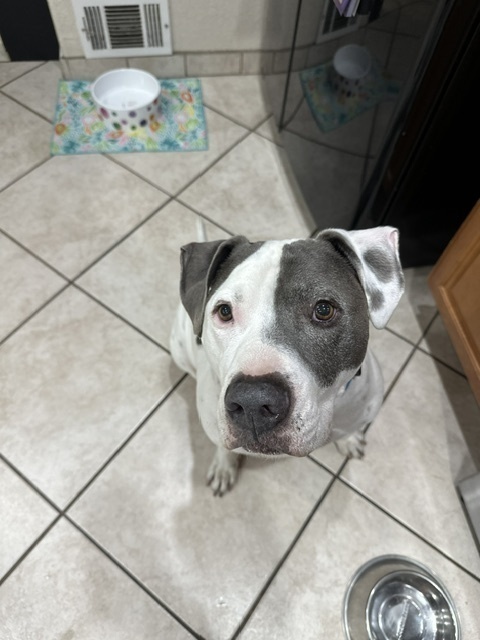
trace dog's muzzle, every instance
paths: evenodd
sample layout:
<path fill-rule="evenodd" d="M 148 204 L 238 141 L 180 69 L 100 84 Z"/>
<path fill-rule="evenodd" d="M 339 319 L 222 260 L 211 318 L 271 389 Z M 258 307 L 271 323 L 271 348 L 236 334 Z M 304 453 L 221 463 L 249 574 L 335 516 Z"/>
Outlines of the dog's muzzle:
<path fill-rule="evenodd" d="M 229 385 L 225 394 L 225 409 L 230 422 L 237 432 L 242 432 L 247 439 L 253 438 L 258 441 L 263 436 L 275 429 L 284 422 L 289 413 L 291 403 L 290 390 L 284 378 L 279 374 L 274 373 L 261 376 L 250 376 L 242 374 L 237 375 Z"/>

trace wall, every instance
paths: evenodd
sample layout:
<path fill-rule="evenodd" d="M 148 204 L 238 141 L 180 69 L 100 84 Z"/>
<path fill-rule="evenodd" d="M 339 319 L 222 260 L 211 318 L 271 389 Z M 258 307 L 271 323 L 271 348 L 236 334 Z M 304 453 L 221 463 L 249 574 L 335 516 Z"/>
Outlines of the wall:
<path fill-rule="evenodd" d="M 293 33 L 297 6 L 297 0 L 170 0 L 169 4 L 173 51 L 173 56 L 151 59 L 135 58 L 131 62 L 157 72 L 162 71 L 164 75 L 203 75 L 253 73 L 270 73 L 286 71 Z M 89 67 L 93 68 L 119 66 L 119 58 L 86 62 L 78 33 L 70 0 L 48 0 L 60 45 L 66 73 L 87 75 Z M 319 1 L 316 6 L 303 14 L 299 32 L 299 42 L 305 46 L 314 44 L 319 22 L 323 8 L 323 2 Z"/>

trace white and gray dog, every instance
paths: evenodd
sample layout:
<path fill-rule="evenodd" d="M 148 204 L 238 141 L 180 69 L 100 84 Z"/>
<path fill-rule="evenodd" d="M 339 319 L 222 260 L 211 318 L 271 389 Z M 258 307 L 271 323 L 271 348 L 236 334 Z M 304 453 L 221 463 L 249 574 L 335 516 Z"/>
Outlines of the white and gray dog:
<path fill-rule="evenodd" d="M 181 302 L 171 334 L 171 353 L 176 364 L 196 379 L 196 401 L 200 422 L 217 449 L 207 477 L 214 493 L 221 495 L 233 486 L 236 479 L 240 454 L 304 456 L 333 440 L 345 455 L 363 456 L 365 428 L 378 413 L 383 399 L 383 380 L 379 366 L 369 347 L 369 320 L 377 328 L 385 327 L 403 292 L 403 276 L 398 253 L 398 230 L 386 226 L 363 230 L 326 229 L 313 239 L 252 242 L 240 236 L 221 241 L 193 242 L 181 248 Z"/>

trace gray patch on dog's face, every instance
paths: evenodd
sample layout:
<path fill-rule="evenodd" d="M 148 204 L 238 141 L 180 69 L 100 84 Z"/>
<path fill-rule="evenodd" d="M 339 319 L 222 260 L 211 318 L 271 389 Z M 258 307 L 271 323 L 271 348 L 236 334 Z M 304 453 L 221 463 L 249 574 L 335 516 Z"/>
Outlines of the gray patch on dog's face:
<path fill-rule="evenodd" d="M 363 259 L 370 267 L 381 282 L 388 282 L 392 280 L 394 275 L 394 265 L 388 260 L 388 256 L 380 250 L 374 248 L 372 249 L 368 249 L 363 255 Z"/>
<path fill-rule="evenodd" d="M 277 287 L 274 298 L 276 322 L 266 339 L 297 353 L 313 373 L 322 387 L 332 386 L 341 371 L 358 368 L 363 361 L 366 353 L 369 333 L 368 307 L 364 292 L 354 272 L 344 257 L 340 255 L 327 240 L 297 240 L 283 248 Z M 321 300 L 329 301 L 337 308 L 336 315 L 331 321 L 321 322 L 314 320 L 315 305 Z"/>
<path fill-rule="evenodd" d="M 207 302 L 216 289 L 217 289 L 226 281 L 232 272 L 237 266 L 248 258 L 259 249 L 265 242 L 257 242 L 255 243 L 246 243 L 238 246 L 222 264 L 217 273 L 209 288 L 207 296 Z"/>

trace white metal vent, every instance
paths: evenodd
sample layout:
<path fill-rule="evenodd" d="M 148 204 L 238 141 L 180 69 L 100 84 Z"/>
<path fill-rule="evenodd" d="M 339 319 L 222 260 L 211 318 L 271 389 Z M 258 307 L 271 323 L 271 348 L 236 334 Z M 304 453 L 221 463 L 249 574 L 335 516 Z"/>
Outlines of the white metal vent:
<path fill-rule="evenodd" d="M 85 54 L 86 58 L 162 55 L 168 55 L 172 53 L 169 21 L 168 0 L 157 0 L 153 2 L 146 0 L 72 0 L 77 25 Z"/>

